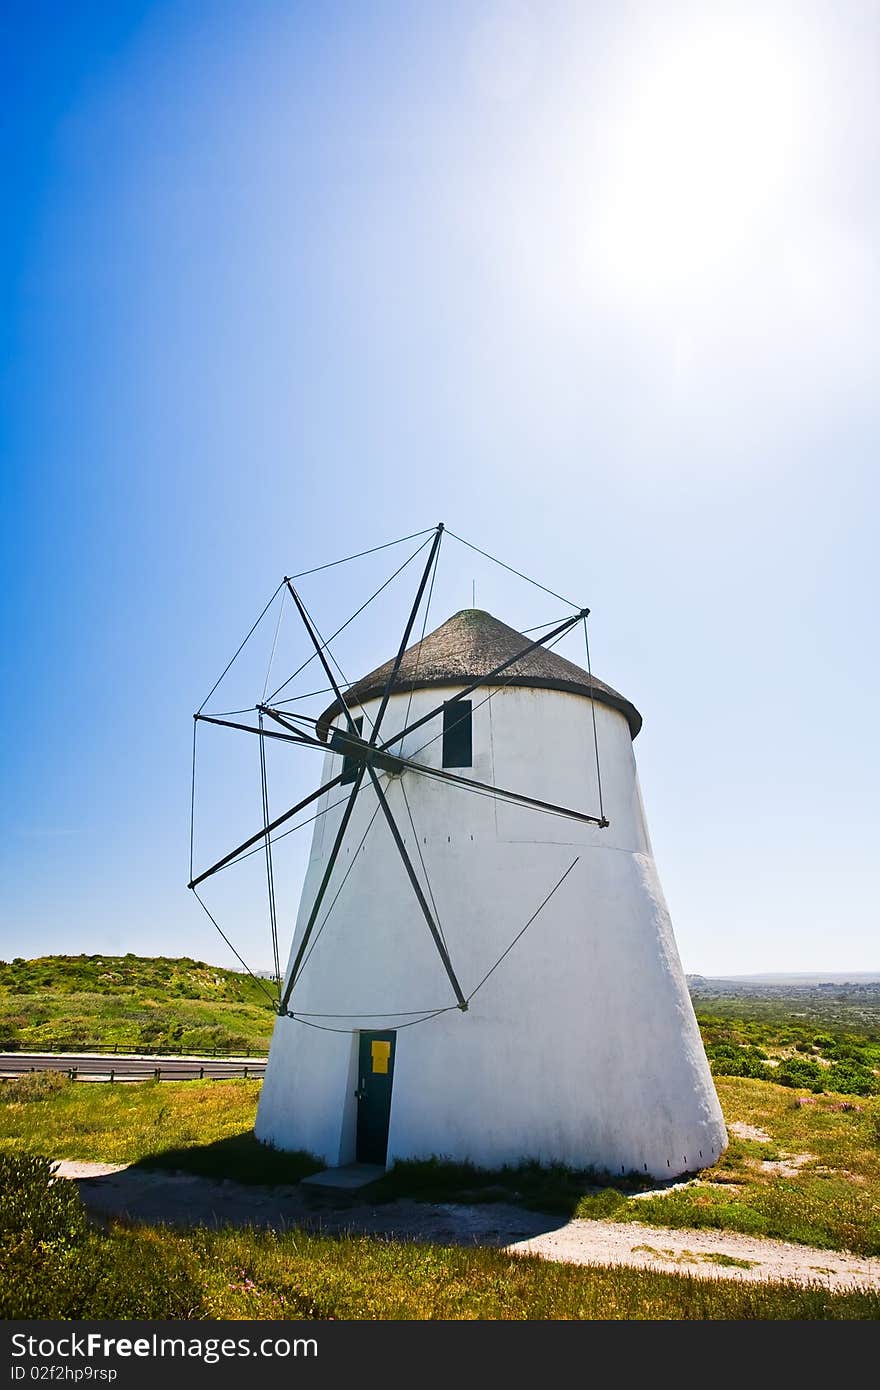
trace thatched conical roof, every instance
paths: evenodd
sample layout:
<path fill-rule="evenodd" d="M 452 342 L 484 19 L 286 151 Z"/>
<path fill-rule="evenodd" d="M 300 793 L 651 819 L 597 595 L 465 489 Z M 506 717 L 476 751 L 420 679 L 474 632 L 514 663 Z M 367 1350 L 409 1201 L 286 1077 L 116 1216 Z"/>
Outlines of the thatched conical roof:
<path fill-rule="evenodd" d="M 465 608 L 405 652 L 392 689 L 406 692 L 434 687 L 469 685 L 527 647 L 534 637 L 528 637 L 482 610 Z M 642 726 L 642 717 L 630 701 L 606 684 L 552 650 L 537 648 L 486 684 L 561 690 L 590 697 L 625 714 L 634 739 Z M 393 658 L 355 683 L 345 696 L 350 708 L 382 695 L 394 664 Z M 343 711 L 337 700 L 322 713 L 317 725 L 318 736 L 326 740 L 331 721 Z"/>

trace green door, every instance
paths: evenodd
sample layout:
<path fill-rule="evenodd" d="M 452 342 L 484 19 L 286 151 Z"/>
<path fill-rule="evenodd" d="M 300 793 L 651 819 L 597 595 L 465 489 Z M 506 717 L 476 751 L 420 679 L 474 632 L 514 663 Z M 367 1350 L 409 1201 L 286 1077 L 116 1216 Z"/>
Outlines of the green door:
<path fill-rule="evenodd" d="M 357 1130 L 356 1153 L 357 1161 L 384 1165 L 386 1160 L 390 1115 L 395 1043 L 395 1033 L 391 1031 L 379 1032 L 364 1032 L 360 1033 L 359 1052 Z"/>

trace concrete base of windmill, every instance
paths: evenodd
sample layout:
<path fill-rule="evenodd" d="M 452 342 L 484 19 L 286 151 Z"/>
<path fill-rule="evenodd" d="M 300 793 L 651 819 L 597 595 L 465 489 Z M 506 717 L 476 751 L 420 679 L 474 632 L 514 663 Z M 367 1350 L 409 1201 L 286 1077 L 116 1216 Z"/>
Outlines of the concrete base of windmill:
<path fill-rule="evenodd" d="M 315 1187 L 336 1190 L 358 1190 L 376 1181 L 385 1175 L 385 1169 L 382 1165 L 362 1163 L 353 1163 L 338 1167 L 330 1168 L 311 1175 L 301 1180 L 300 1186 Z"/>

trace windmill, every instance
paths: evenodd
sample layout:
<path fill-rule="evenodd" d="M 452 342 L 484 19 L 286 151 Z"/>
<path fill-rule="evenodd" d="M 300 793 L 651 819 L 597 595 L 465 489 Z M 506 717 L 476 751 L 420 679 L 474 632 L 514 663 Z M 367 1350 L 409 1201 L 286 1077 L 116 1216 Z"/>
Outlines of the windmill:
<path fill-rule="evenodd" d="M 591 674 L 586 609 L 554 595 L 572 611 L 527 634 L 474 607 L 457 612 L 429 634 L 426 626 L 443 538 L 443 524 L 415 536 L 425 561 L 403 631 L 388 661 L 354 683 L 344 679 L 330 645 L 342 628 L 325 641 L 292 575 L 278 589 L 296 616 L 333 701 L 314 715 L 283 701 L 279 690 L 255 703 L 249 723 L 198 711 L 195 723 L 223 724 L 259 739 L 264 820 L 255 832 L 189 881 L 195 895 L 207 878 L 262 848 L 278 989 L 272 1046 L 257 1119 L 257 1136 L 278 1147 L 315 1151 L 330 1165 L 441 1154 L 490 1166 L 527 1159 L 668 1177 L 713 1163 L 727 1139 L 651 853 L 632 751 L 642 718 L 631 702 Z M 312 842 L 287 969 L 281 973 L 272 853 L 283 826 L 308 812 Z M 266 740 L 323 753 L 321 784 L 274 819 L 269 814 L 265 758 Z M 584 631 L 586 670 L 552 649 L 575 629 Z"/>

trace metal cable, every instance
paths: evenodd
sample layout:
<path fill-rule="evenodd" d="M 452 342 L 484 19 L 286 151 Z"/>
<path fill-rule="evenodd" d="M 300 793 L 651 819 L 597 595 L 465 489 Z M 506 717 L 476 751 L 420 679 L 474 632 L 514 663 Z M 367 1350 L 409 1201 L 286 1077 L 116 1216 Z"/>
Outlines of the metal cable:
<path fill-rule="evenodd" d="M 551 807 L 531 804 L 512 792 L 501 793 L 496 789 L 489 789 L 468 784 L 465 779 L 451 781 L 444 776 L 442 769 L 436 769 L 425 766 L 406 769 L 429 777 L 445 785 L 491 799 L 495 801 L 500 800 L 509 804 L 516 805 L 525 810 L 569 820 L 575 819 L 582 823 L 577 816 L 563 810 L 556 810 Z"/>
<path fill-rule="evenodd" d="M 264 982 L 254 973 L 226 935 L 198 893 L 196 889 L 191 889 L 194 896 L 224 941 L 239 961 L 246 971 L 267 996 L 274 1010 L 277 1001 L 265 986 Z"/>
<path fill-rule="evenodd" d="M 299 1019 L 314 1018 L 358 1018 L 365 1019 L 411 1017 L 416 1014 L 424 1015 L 447 1011 L 458 1008 L 457 1004 L 451 1006 L 433 1006 L 429 1008 L 413 1008 L 405 1011 L 372 1013 L 360 1013 L 353 1011 L 338 1013 L 324 1013 L 304 1011 L 294 1011 Z"/>
<path fill-rule="evenodd" d="M 267 831 L 265 837 L 265 846 L 267 877 L 267 890 L 270 919 L 271 940 L 276 981 L 280 995 L 280 965 L 274 878 L 271 847 L 271 832 Z M 270 822 L 265 747 L 265 740 L 262 735 L 263 725 L 263 716 L 260 712 L 259 721 L 261 735 L 259 740 L 260 754 L 261 785 L 264 825 L 268 826 Z"/>
<path fill-rule="evenodd" d="M 352 1035 L 360 1031 L 359 1029 L 334 1028 L 330 1026 L 312 1022 L 305 1017 L 293 1012 L 288 1011 L 286 1016 L 303 1025 L 321 1030 Z M 436 1010 L 422 1018 L 415 1019 L 408 1023 L 398 1024 L 394 1030 L 398 1032 L 405 1028 L 426 1022 L 443 1013 L 458 1009 L 458 1005 L 452 1005 Z M 378 1015 L 375 1017 L 391 1017 L 395 1015 Z M 350 1015 L 350 1017 L 365 1017 L 357 1015 Z"/>
<path fill-rule="evenodd" d="M 425 540 L 408 558 L 346 621 L 331 636 L 330 641 L 334 640 L 371 603 L 377 598 L 410 563 L 423 550 L 430 544 L 430 540 Z M 314 653 L 302 663 L 292 675 L 275 690 L 269 698 L 268 703 L 274 702 L 278 694 L 290 684 L 316 657 L 318 653 Z M 302 576 L 291 576 L 295 578 Z"/>
<path fill-rule="evenodd" d="M 301 695 L 279 700 L 273 700 L 273 705 L 284 705 L 327 693 L 333 693 L 332 687 L 327 687 L 320 690 L 305 693 Z M 244 708 L 227 711 L 209 712 L 209 715 L 203 717 L 223 718 L 246 714 L 252 714 L 258 706 L 249 706 Z M 266 704 L 265 697 L 261 703 Z"/>
<path fill-rule="evenodd" d="M 321 811 L 275 836 L 273 843 L 277 845 L 281 839 L 294 832 L 311 824 L 336 807 L 341 805 L 349 799 L 348 794 L 331 803 Z M 258 845 L 246 851 L 236 858 L 231 860 L 215 872 L 221 872 L 238 865 L 247 858 L 262 851 L 262 845 Z"/>
<path fill-rule="evenodd" d="M 338 661 L 331 651 L 327 641 L 325 641 L 312 616 L 305 604 L 300 594 L 299 601 L 306 616 L 321 644 L 321 648 L 331 662 L 332 661 L 342 678 L 342 682 L 346 687 L 349 691 L 355 683 L 349 680 Z M 352 727 L 354 723 L 350 710 L 340 689 L 340 695 L 342 699 L 343 708 Z M 375 728 L 374 721 L 364 708 L 363 712 L 372 727 L 370 728 Z M 333 640 L 337 633 L 328 640 Z M 423 545 L 420 549 L 425 547 Z"/>
<path fill-rule="evenodd" d="M 523 927 L 517 934 L 502 954 L 467 997 L 469 1003 L 519 941 L 566 879 L 579 861 L 579 856 L 572 862 Z M 335 1028 L 309 1021 L 314 1018 L 340 1018 L 345 1017 L 362 1019 L 406 1017 L 413 1010 L 404 1013 L 362 1014 L 353 1013 L 345 1014 L 298 1014 L 292 1011 L 286 1015 L 307 1026 L 318 1028 L 324 1031 L 352 1034 L 360 1030 L 354 1029 Z M 457 1004 L 438 1009 L 408 1023 L 397 1025 L 397 1030 L 424 1022 L 445 1012 L 460 1011 Z"/>
<path fill-rule="evenodd" d="M 476 987 L 472 990 L 468 998 L 468 1003 L 507 956 L 555 893 L 579 861 L 578 855 L 548 894 L 521 930 Z"/>
<path fill-rule="evenodd" d="M 561 601 L 576 609 L 580 609 L 582 605 L 570 600 L 532 579 L 528 576 L 503 562 L 476 546 L 451 531 L 446 532 L 464 545 L 505 569 Z"/>
<path fill-rule="evenodd" d="M 444 946 L 448 950 L 448 946 L 430 880 L 428 874 L 419 838 L 415 825 L 403 778 L 401 776 L 400 783 L 402 792 L 426 884 L 433 908 L 437 924 Z"/>
<path fill-rule="evenodd" d="M 426 748 L 443 736 L 447 732 L 465 720 L 502 690 L 508 687 L 516 678 L 518 673 L 514 672 L 504 681 L 491 689 L 489 694 L 472 707 L 470 714 L 463 714 L 451 724 L 423 744 L 408 757 L 415 758 Z M 543 647 L 545 651 L 551 650 L 569 633 L 565 631 Z"/>
<path fill-rule="evenodd" d="M 282 619 L 284 611 L 285 598 L 287 597 L 287 590 L 285 586 L 282 596 L 275 628 L 272 646 L 263 689 L 262 700 L 265 701 L 270 676 L 274 661 L 278 638 Z"/>
<path fill-rule="evenodd" d="M 266 605 L 218 679 L 212 687 L 197 711 L 200 714 L 211 697 L 230 669 L 248 641 L 271 606 L 286 581 L 282 580 Z"/>
<path fill-rule="evenodd" d="M 377 804 L 354 855 L 352 857 L 340 884 L 315 935 L 291 987 L 291 992 L 301 977 L 342 891 L 373 824 L 380 809 L 380 804 L 377 799 Z"/>
<path fill-rule="evenodd" d="M 586 616 L 583 620 L 586 651 L 587 668 L 590 682 L 590 697 L 595 757 L 597 777 L 600 817 L 604 820 L 603 798 L 597 732 L 597 725 L 593 692 L 594 687 L 591 669 L 587 621 Z"/>
<path fill-rule="evenodd" d="M 194 826 L 196 771 L 196 744 L 198 721 L 194 715 L 193 725 L 192 770 L 191 801 L 190 844 L 190 882 L 194 876 Z"/>
<path fill-rule="evenodd" d="M 409 694 L 406 715 L 404 721 L 404 727 L 408 726 L 411 706 L 421 660 L 422 650 L 431 604 L 434 584 L 437 572 L 442 538 L 441 533 L 441 541 L 436 551 L 433 571 L 431 579 L 417 654 L 415 670 Z"/>
<path fill-rule="evenodd" d="M 380 551 L 433 532 L 437 528 L 431 527 L 424 530 L 372 548 L 314 568 L 289 576 L 292 579 L 300 578 L 350 561 Z"/>

